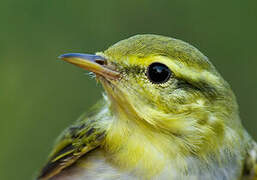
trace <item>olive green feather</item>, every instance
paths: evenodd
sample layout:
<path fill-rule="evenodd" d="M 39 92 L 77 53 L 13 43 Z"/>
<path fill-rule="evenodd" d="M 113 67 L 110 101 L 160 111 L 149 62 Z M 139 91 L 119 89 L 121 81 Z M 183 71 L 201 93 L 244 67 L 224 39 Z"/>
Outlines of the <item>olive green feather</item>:
<path fill-rule="evenodd" d="M 102 101 L 96 105 L 87 113 L 83 116 L 73 125 L 66 129 L 58 139 L 52 152 L 49 157 L 48 161 L 42 170 L 38 178 L 38 179 L 42 180 L 51 178 L 57 174 L 62 170 L 67 167 L 71 165 L 78 159 L 85 154 L 90 151 L 101 145 L 104 139 L 108 125 L 106 122 L 108 122 L 108 117 L 110 116 L 107 111 L 100 113 L 105 110 L 107 104 Z"/>
<path fill-rule="evenodd" d="M 253 140 L 250 144 L 249 148 L 247 152 L 246 157 L 244 161 L 244 166 L 242 175 L 242 179 L 245 180 L 257 180 L 257 145 Z"/>

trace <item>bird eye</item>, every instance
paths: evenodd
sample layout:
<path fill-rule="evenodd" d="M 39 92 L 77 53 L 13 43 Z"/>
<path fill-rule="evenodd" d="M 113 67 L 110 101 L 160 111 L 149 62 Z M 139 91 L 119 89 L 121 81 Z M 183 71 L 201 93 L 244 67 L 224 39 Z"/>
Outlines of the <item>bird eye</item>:
<path fill-rule="evenodd" d="M 147 73 L 146 73 L 149 80 L 153 83 L 159 84 L 164 83 L 168 81 L 171 75 L 171 70 L 165 65 L 161 63 L 153 63 L 150 65 L 149 66 L 147 70 Z"/>

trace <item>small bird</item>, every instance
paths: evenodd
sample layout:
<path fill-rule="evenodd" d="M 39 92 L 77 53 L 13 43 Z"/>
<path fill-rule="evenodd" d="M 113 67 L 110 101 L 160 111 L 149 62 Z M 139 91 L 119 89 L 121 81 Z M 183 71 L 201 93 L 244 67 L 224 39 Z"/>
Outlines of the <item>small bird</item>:
<path fill-rule="evenodd" d="M 105 92 L 101 101 L 64 131 L 57 140 L 46 164 L 41 171 L 37 179 L 42 180 L 130 180 L 134 179 L 167 180 L 257 180 L 257 145 L 241 124 L 235 96 L 229 85 L 222 77 L 205 55 L 191 45 L 178 39 L 157 35 L 146 34 L 131 37 L 115 44 L 104 51 L 93 55 L 77 53 L 64 54 L 59 58 L 94 73 L 96 80 L 103 85 Z"/>

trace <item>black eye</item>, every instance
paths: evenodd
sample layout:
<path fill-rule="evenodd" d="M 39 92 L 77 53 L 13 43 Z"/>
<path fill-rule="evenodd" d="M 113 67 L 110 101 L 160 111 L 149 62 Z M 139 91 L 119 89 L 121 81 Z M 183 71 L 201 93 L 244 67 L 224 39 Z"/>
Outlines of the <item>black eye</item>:
<path fill-rule="evenodd" d="M 159 63 L 153 63 L 148 67 L 147 72 L 147 76 L 149 80 L 153 83 L 160 84 L 160 83 L 164 83 L 168 81 L 171 75 L 171 71 L 166 65 Z"/>

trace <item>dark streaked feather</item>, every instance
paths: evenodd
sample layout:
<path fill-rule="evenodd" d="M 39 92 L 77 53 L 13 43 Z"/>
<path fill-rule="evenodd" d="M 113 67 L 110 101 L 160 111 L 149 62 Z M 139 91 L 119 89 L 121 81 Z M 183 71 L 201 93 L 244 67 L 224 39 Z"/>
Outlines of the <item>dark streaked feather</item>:
<path fill-rule="evenodd" d="M 91 114 L 86 114 L 86 116 L 82 118 L 72 126 L 65 130 L 58 140 L 50 156 L 48 161 L 41 171 L 37 179 L 40 180 L 47 180 L 61 172 L 64 168 L 68 167 L 78 160 L 81 156 L 101 145 L 105 136 L 106 126 L 101 125 L 101 121 L 109 114 L 104 114 L 101 116 L 97 115 L 100 111 L 96 108 L 93 108 L 90 113 Z"/>
<path fill-rule="evenodd" d="M 244 162 L 244 166 L 242 174 L 242 180 L 257 180 L 257 144 L 254 142 L 252 142 L 252 143 L 247 153 L 247 154 L 246 158 Z"/>

